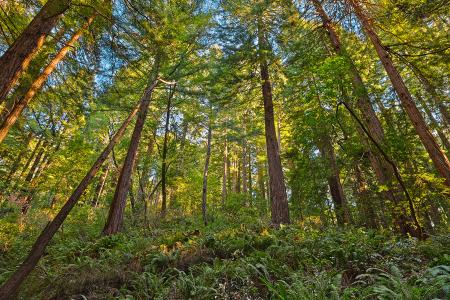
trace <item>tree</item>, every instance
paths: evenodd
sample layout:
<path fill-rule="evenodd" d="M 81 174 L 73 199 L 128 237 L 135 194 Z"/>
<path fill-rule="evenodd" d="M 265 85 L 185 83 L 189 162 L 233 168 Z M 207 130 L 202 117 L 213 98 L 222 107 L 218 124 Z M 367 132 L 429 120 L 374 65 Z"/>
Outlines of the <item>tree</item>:
<path fill-rule="evenodd" d="M 168 140 L 170 120 L 171 103 L 175 92 L 176 85 L 173 85 L 169 92 L 167 103 L 165 121 L 164 133 L 163 150 L 162 155 L 161 178 L 162 197 L 161 214 L 163 216 L 165 216 L 167 207 L 167 190 L 166 186 L 167 178 L 167 171 L 168 167 L 167 160 L 168 144 Z"/>
<path fill-rule="evenodd" d="M 0 64 L 2 68 L 0 71 L 0 104 L 4 101 L 9 92 L 21 75 L 27 68 L 34 55 L 43 45 L 46 37 L 55 26 L 61 16 L 70 6 L 71 0 L 48 0 L 35 17 L 3 55 L 0 58 Z"/>
<path fill-rule="evenodd" d="M 383 65 L 402 104 L 417 133 L 429 155 L 435 167 L 439 173 L 445 180 L 447 186 L 450 186 L 450 162 L 445 154 L 440 148 L 428 128 L 420 112 L 415 104 L 410 92 L 393 62 L 389 54 L 383 46 L 381 40 L 373 29 L 372 22 L 366 14 L 358 1 L 354 0 L 349 0 L 349 3 L 358 17 L 365 31 L 372 43 Z"/>
<path fill-rule="evenodd" d="M 141 98 L 137 120 L 134 128 L 133 133 L 126 157 L 121 170 L 114 196 L 103 232 L 104 235 L 111 235 L 116 233 L 122 229 L 123 219 L 123 215 L 126 203 L 126 199 L 130 185 L 130 177 L 132 172 L 139 143 L 151 98 L 154 89 L 159 82 L 158 78 L 159 64 L 158 58 L 156 58 L 154 69 L 150 76 L 148 84 Z"/>
<path fill-rule="evenodd" d="M 0 127 L 0 143 L 3 141 L 11 127 L 13 126 L 22 112 L 29 103 L 33 98 L 37 92 L 41 89 L 47 79 L 50 75 L 55 69 L 58 63 L 63 60 L 66 55 L 73 47 L 76 42 L 81 36 L 84 31 L 88 28 L 93 21 L 97 14 L 92 14 L 87 20 L 84 24 L 70 39 L 65 46 L 61 48 L 55 56 L 50 62 L 43 70 L 41 74 L 35 79 L 29 88 L 23 96 L 17 101 L 15 103 L 11 111 L 2 112 L 2 115 L 6 117 Z"/>
<path fill-rule="evenodd" d="M 264 31 L 260 20 L 258 26 L 258 38 L 260 73 L 262 83 L 261 87 L 264 101 L 264 111 L 265 131 L 267 154 L 269 169 L 269 177 L 271 201 L 272 223 L 277 226 L 290 223 L 286 190 L 284 182 L 284 178 L 275 130 L 271 82 L 270 82 L 268 66 L 266 55 L 268 48 Z"/>
<path fill-rule="evenodd" d="M 138 112 L 140 105 L 134 108 L 113 137 L 95 162 L 64 205 L 55 217 L 44 229 L 39 236 L 26 258 L 19 267 L 0 288 L 0 299 L 2 300 L 11 299 L 14 295 L 19 287 L 37 264 L 39 260 L 44 253 L 47 246 L 81 196 L 100 168 L 111 152 L 115 145 L 123 136 L 127 127 L 134 117 Z"/>
<path fill-rule="evenodd" d="M 207 214 L 207 195 L 208 173 L 211 153 L 211 148 L 212 130 L 211 119 L 210 121 L 211 115 L 209 118 L 207 132 L 207 141 L 206 152 L 204 169 L 203 174 L 202 195 L 202 214 L 203 220 L 205 227 L 208 223 Z"/>

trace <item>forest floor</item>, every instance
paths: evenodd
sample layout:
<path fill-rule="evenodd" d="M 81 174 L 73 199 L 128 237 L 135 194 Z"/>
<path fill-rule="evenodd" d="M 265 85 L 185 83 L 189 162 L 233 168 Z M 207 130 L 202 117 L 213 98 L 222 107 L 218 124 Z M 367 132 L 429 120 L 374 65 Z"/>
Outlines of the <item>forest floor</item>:
<path fill-rule="evenodd" d="M 214 218 L 206 228 L 197 216 L 168 215 L 163 221 L 156 218 L 152 219 L 147 230 L 137 218 L 134 224 L 128 223 L 123 233 L 108 237 L 100 237 L 105 211 L 88 207 L 78 207 L 73 212 L 60 232 L 52 242 L 38 266 L 21 288 L 19 299 L 447 299 L 450 295 L 450 234 L 433 235 L 425 241 L 408 238 L 400 238 L 383 232 L 349 228 L 344 230 L 322 228 L 312 223 L 298 222 L 275 230 L 267 226 L 267 220 L 254 208 L 229 208 L 214 213 Z M 4 281 L 23 258 L 47 219 L 51 217 L 51 211 L 37 210 L 26 218 L 26 222 L 11 214 L 0 219 L 0 282 Z"/>

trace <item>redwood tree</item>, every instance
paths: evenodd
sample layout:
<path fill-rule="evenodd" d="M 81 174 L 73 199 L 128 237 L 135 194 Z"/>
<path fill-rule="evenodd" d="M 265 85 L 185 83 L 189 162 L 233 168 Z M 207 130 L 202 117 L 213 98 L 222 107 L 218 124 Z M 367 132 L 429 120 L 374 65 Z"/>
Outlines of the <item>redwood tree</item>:
<path fill-rule="evenodd" d="M 0 104 L 3 102 L 11 89 L 17 81 L 22 72 L 26 70 L 35 53 L 41 48 L 47 36 L 56 25 L 62 14 L 69 8 L 71 0 L 48 0 L 47 2 L 14 42 L 0 58 Z"/>
<path fill-rule="evenodd" d="M 258 23 L 258 42 L 260 75 L 262 82 L 261 86 L 264 105 L 264 114 L 265 132 L 267 155 L 269 170 L 269 180 L 271 207 L 271 217 L 273 225 L 277 226 L 290 223 L 289 212 L 286 189 L 284 181 L 284 177 L 275 129 L 274 114 L 274 109 L 272 95 L 272 90 L 266 53 L 268 49 L 268 44 L 266 40 L 265 33 L 262 27 L 261 20 Z"/>
<path fill-rule="evenodd" d="M 25 93 L 14 105 L 11 111 L 6 110 L 1 115 L 6 117 L 0 127 L 0 143 L 3 141 L 11 127 L 14 125 L 21 113 L 42 87 L 59 62 L 64 59 L 69 50 L 71 50 L 76 42 L 93 21 L 96 15 L 97 14 L 92 14 L 83 25 L 58 52 L 55 56 L 43 70 L 39 76 L 34 81 Z"/>
<path fill-rule="evenodd" d="M 403 80 L 399 72 L 395 66 L 390 56 L 373 27 L 373 23 L 361 6 L 358 0 L 348 0 L 348 2 L 352 7 L 355 13 L 359 19 L 365 31 L 372 43 L 387 74 L 390 79 L 391 83 L 399 98 L 402 105 L 423 145 L 427 151 L 434 165 L 438 172 L 445 180 L 446 185 L 450 187 L 450 162 L 445 154 L 440 148 L 434 137 L 432 135 L 413 99 L 409 90 Z"/>
<path fill-rule="evenodd" d="M 103 232 L 104 235 L 109 235 L 117 233 L 122 228 L 123 220 L 123 214 L 125 209 L 127 196 L 130 185 L 130 180 L 141 135 L 153 91 L 159 81 L 157 78 L 151 79 L 141 98 L 137 120 L 133 132 L 127 154 L 120 173 L 113 200 L 111 204 L 107 220 Z M 155 75 L 158 72 L 158 61 L 156 63 Z M 152 74 L 152 78 L 156 76 Z"/>

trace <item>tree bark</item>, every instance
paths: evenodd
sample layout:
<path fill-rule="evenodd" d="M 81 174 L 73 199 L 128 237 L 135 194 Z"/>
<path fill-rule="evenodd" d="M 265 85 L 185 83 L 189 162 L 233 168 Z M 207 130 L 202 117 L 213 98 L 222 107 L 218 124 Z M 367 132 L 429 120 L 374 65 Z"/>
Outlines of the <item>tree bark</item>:
<path fill-rule="evenodd" d="M 167 208 L 167 167 L 168 138 L 170 121 L 170 115 L 172 98 L 175 91 L 175 87 L 173 87 L 169 93 L 166 110 L 165 130 L 164 135 L 163 150 L 162 155 L 161 178 L 162 200 L 161 211 L 161 215 L 163 218 L 166 214 Z"/>
<path fill-rule="evenodd" d="M 209 165 L 211 153 L 211 147 L 212 131 L 211 120 L 209 120 L 207 138 L 207 149 L 206 153 L 204 170 L 203 174 L 202 201 L 202 214 L 203 220 L 205 227 L 208 223 L 207 216 L 207 185 L 208 175 Z"/>
<path fill-rule="evenodd" d="M 258 23 L 258 40 L 259 50 L 260 72 L 262 83 L 262 91 L 264 103 L 264 109 L 265 131 L 267 154 L 269 169 L 270 197 L 271 201 L 271 215 L 272 223 L 276 228 L 281 224 L 290 224 L 289 211 L 286 189 L 284 181 L 284 176 L 278 147 L 277 138 L 275 131 L 274 116 L 271 81 L 270 80 L 267 59 L 264 52 L 268 47 L 262 27 L 261 20 Z"/>
<path fill-rule="evenodd" d="M 27 257 L 19 267 L 0 288 L 0 300 L 5 300 L 12 299 L 17 290 L 21 284 L 37 264 L 40 258 L 54 235 L 62 224 L 85 190 L 109 155 L 115 145 L 123 136 L 127 127 L 135 115 L 137 114 L 139 106 L 136 106 L 121 126 L 117 132 L 112 138 L 107 146 L 100 155 L 96 161 L 77 187 L 64 205 L 53 220 L 45 227 L 34 244 Z"/>
<path fill-rule="evenodd" d="M 41 9 L 16 40 L 0 58 L 0 66 L 2 66 L 0 72 L 0 105 L 5 99 L 9 92 L 17 81 L 22 72 L 26 70 L 35 53 L 42 47 L 46 37 L 55 26 L 60 17 L 70 6 L 70 0 L 49 0 Z"/>
<path fill-rule="evenodd" d="M 376 33 L 373 29 L 371 22 L 357 0 L 347 0 L 353 8 L 355 13 L 359 19 L 366 33 L 374 46 L 377 53 L 388 75 L 401 103 L 413 125 L 417 134 L 422 142 L 439 174 L 444 178 L 447 186 L 450 186 L 450 163 L 446 155 L 440 148 L 428 128 L 420 112 L 414 102 L 411 95 L 400 74 L 394 65 L 390 56 L 382 44 L 381 41 Z"/>
<path fill-rule="evenodd" d="M 42 87 L 51 73 L 53 72 L 59 62 L 64 59 L 69 50 L 72 49 L 75 43 L 94 20 L 96 14 L 92 14 L 88 19 L 82 27 L 82 28 L 77 31 L 66 44 L 65 46 L 61 48 L 55 56 L 50 62 L 44 69 L 40 75 L 34 80 L 32 84 L 24 95 L 15 104 L 10 112 L 2 112 L 2 115 L 6 115 L 5 119 L 0 127 L 0 143 L 4 140 L 10 129 L 15 123 L 22 112 Z"/>
<path fill-rule="evenodd" d="M 123 221 L 123 214 L 125 209 L 127 196 L 130 183 L 130 178 L 134 163 L 142 131 L 147 114 L 153 91 L 159 81 L 156 77 L 148 85 L 144 92 L 140 103 L 138 116 L 135 125 L 128 150 L 118 181 L 113 200 L 111 204 L 107 220 L 103 232 L 104 235 L 111 235 L 116 233 L 122 229 Z"/>

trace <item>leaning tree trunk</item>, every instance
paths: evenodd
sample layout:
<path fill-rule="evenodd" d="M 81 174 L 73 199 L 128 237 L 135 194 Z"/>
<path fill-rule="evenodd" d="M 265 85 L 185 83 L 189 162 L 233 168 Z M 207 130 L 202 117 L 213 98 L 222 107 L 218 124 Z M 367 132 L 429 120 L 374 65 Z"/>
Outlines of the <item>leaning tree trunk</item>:
<path fill-rule="evenodd" d="M 413 125 L 417 134 L 422 142 L 439 174 L 444 178 L 447 186 L 450 186 L 450 163 L 446 155 L 440 148 L 436 141 L 429 130 L 425 122 L 423 117 L 415 104 L 410 92 L 404 82 L 400 74 L 394 65 L 392 60 L 375 31 L 374 31 L 372 23 L 363 10 L 358 1 L 354 0 L 347 0 L 353 8 L 355 13 L 358 17 L 365 31 L 372 42 L 379 57 L 399 98 L 401 103 Z"/>
<path fill-rule="evenodd" d="M 17 81 L 22 72 L 26 70 L 35 53 L 42 47 L 46 37 L 55 26 L 60 17 L 70 6 L 70 0 L 48 0 L 39 12 L 16 40 L 0 58 L 0 105 L 5 99 L 9 92 Z"/>
<path fill-rule="evenodd" d="M 374 110 L 369 98 L 368 92 L 356 67 L 343 46 L 330 18 L 326 13 L 318 0 L 312 0 L 316 10 L 329 37 L 331 43 L 335 52 L 347 60 L 352 80 L 353 91 L 357 99 L 357 106 L 363 117 L 363 122 L 375 142 L 382 145 L 385 139 L 384 132 L 379 119 Z M 394 169 L 376 150 L 371 147 L 365 136 L 364 131 L 358 126 L 356 127 L 365 147 L 369 153 L 369 160 L 376 176 L 380 184 L 384 186 L 388 186 L 388 190 L 383 193 L 386 198 L 393 202 L 396 206 L 400 205 L 404 198 L 399 184 L 392 184 L 394 177 Z M 403 228 L 407 228 L 407 224 L 403 224 L 401 220 L 406 220 L 405 216 L 396 217 L 401 232 L 405 232 Z"/>
<path fill-rule="evenodd" d="M 121 229 L 123 222 L 123 215 L 126 204 L 126 199 L 130 185 L 130 179 L 141 135 L 151 99 L 152 93 L 159 81 L 155 78 L 146 88 L 140 102 L 139 111 L 137 119 L 131 139 L 127 154 L 118 180 L 113 200 L 111 204 L 107 220 L 103 232 L 104 235 L 109 235 L 117 233 Z"/>
<path fill-rule="evenodd" d="M 171 101 L 175 91 L 175 87 L 173 87 L 169 93 L 166 110 L 165 130 L 164 135 L 163 150 L 162 155 L 161 178 L 161 187 L 162 197 L 161 214 L 164 218 L 167 210 L 167 186 L 166 188 L 167 182 L 167 162 L 168 142 L 168 138 L 170 121 Z"/>
<path fill-rule="evenodd" d="M 77 31 L 66 44 L 65 46 L 61 48 L 55 56 L 50 62 L 43 70 L 41 74 L 34 80 L 32 84 L 24 95 L 15 104 L 10 112 L 2 112 L 2 115 L 6 115 L 4 120 L 0 127 L 0 143 L 3 141 L 11 127 L 13 126 L 22 112 L 34 97 L 38 91 L 42 88 L 47 79 L 54 70 L 59 62 L 64 59 L 69 50 L 72 49 L 77 40 L 80 38 L 84 31 L 88 28 L 95 18 L 96 14 L 92 14 L 88 19 L 82 27 L 82 28 Z"/>
<path fill-rule="evenodd" d="M 265 52 L 268 48 L 261 22 L 258 23 L 258 42 L 259 48 L 260 74 L 262 82 L 262 91 L 264 103 L 264 109 L 265 131 L 267 154 L 269 169 L 269 177 L 271 208 L 271 214 L 272 224 L 277 227 L 281 224 L 286 224 L 290 223 L 289 212 L 286 189 L 284 181 L 284 177 L 275 129 L 274 118 L 274 113 L 272 95 L 272 88 L 269 73 L 267 59 Z"/>
<path fill-rule="evenodd" d="M 203 175 L 202 199 L 202 214 L 204 225 L 206 226 L 208 222 L 207 219 L 207 184 L 209 165 L 211 153 L 211 147 L 212 131 L 211 120 L 209 120 L 207 138 L 207 149 L 206 153 L 204 170 Z"/>
<path fill-rule="evenodd" d="M 115 145 L 121 138 L 124 134 L 127 127 L 138 111 L 138 106 L 136 106 L 121 126 L 115 135 L 111 139 L 107 146 L 100 155 L 96 161 L 69 198 L 53 220 L 45 227 L 34 244 L 27 257 L 19 267 L 0 288 L 0 300 L 8 300 L 13 298 L 18 288 L 37 264 L 40 258 L 44 253 L 47 246 L 72 209 L 78 201 L 89 184 L 95 176 L 99 169 L 110 153 Z"/>

